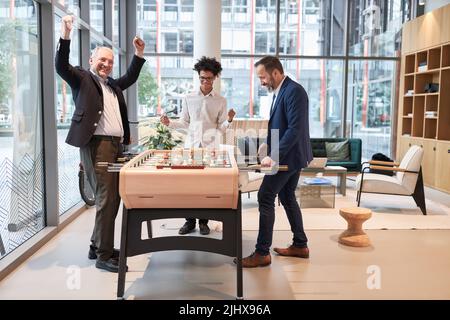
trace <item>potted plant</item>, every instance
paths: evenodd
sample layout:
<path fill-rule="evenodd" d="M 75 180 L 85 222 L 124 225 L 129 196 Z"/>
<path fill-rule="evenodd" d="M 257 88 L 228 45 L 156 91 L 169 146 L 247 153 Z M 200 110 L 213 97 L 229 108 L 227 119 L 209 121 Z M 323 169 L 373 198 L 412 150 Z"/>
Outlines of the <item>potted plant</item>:
<path fill-rule="evenodd" d="M 170 150 L 179 144 L 183 140 L 174 139 L 171 132 L 169 128 L 160 123 L 157 123 L 155 129 L 155 134 L 148 137 L 148 141 L 144 145 L 146 148 L 151 149 L 166 150 Z"/>

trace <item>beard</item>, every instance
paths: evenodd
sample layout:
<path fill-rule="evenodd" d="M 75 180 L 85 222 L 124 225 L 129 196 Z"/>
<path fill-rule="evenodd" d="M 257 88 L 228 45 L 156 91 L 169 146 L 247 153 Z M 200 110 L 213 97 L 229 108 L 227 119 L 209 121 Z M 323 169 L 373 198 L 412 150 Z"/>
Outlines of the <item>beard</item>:
<path fill-rule="evenodd" d="M 271 93 L 277 89 L 274 86 L 274 80 L 271 76 L 268 80 L 267 84 L 265 86 L 268 92 Z"/>

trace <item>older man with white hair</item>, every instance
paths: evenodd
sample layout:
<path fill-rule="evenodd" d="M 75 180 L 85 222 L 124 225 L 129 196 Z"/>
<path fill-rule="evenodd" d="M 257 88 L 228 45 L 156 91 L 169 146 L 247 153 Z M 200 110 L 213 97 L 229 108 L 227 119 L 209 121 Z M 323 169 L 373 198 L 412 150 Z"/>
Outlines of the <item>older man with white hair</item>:
<path fill-rule="evenodd" d="M 114 55 L 111 49 L 106 47 L 98 47 L 94 49 L 89 60 L 90 70 L 86 70 L 80 67 L 74 67 L 69 63 L 70 43 L 70 34 L 73 27 L 73 16 L 66 16 L 62 18 L 61 34 L 56 55 L 56 71 L 71 87 L 76 108 L 73 115 L 69 132 L 65 142 L 80 149 L 80 157 L 89 181 L 95 191 L 96 203 L 96 218 L 89 251 L 88 259 L 97 259 L 95 267 L 112 272 L 118 272 L 118 250 L 114 250 L 114 225 L 120 202 L 120 198 L 118 190 L 118 174 L 95 168 L 96 162 L 115 162 L 122 150 L 122 144 L 130 145 L 130 131 L 123 91 L 135 83 L 145 61 L 144 56 L 145 43 L 137 37 L 132 41 L 135 48 L 135 54 L 125 75 L 116 79 L 110 77 L 114 63 Z"/>

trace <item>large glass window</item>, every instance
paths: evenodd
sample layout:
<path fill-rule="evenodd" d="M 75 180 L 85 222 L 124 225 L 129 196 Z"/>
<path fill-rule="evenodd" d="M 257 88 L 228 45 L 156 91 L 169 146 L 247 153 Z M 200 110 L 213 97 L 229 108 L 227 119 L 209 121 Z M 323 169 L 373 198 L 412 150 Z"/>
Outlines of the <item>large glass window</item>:
<path fill-rule="evenodd" d="M 177 33 L 170 33 L 168 32 L 163 34 L 163 43 L 164 51 L 167 52 L 177 52 L 178 50 L 178 40 Z"/>
<path fill-rule="evenodd" d="M 305 89 L 308 95 L 309 101 L 309 115 L 310 137 L 338 137 L 342 135 L 343 87 L 344 64 L 342 60 L 308 59 L 286 59 L 282 60 L 286 75 L 300 83 Z"/>
<path fill-rule="evenodd" d="M 352 115 L 352 133 L 348 132 L 347 135 L 351 135 L 356 138 L 361 138 L 363 142 L 362 149 L 364 159 L 371 159 L 372 155 L 380 152 L 390 156 L 391 150 L 391 135 L 392 129 L 391 124 L 392 107 L 395 78 L 395 61 L 366 60 L 350 61 L 349 68 L 348 91 L 348 114 Z"/>
<path fill-rule="evenodd" d="M 181 2 L 181 8 L 180 17 L 180 21 L 185 21 L 190 22 L 188 21 L 193 21 L 194 4 L 194 0 L 180 0 Z"/>
<path fill-rule="evenodd" d="M 277 29 L 277 0 L 222 0 L 221 60 L 223 68 L 221 79 L 221 93 L 228 99 L 228 105 L 237 111 L 237 117 L 267 119 L 270 106 L 270 97 L 259 84 L 253 65 L 262 55 L 278 53 L 287 74 L 305 87 L 309 97 L 310 132 L 312 137 L 332 137 L 351 136 L 363 138 L 363 144 L 368 142 L 364 125 L 373 128 L 377 122 L 378 129 L 383 131 L 384 140 L 375 146 L 380 152 L 390 153 L 390 128 L 391 104 L 392 87 L 393 67 L 398 58 L 395 52 L 398 48 L 401 22 L 409 8 L 403 0 L 385 1 L 378 0 L 368 1 L 351 0 L 345 1 L 317 0 L 280 0 L 279 25 Z M 169 104 L 178 106 L 179 96 L 166 88 L 179 88 L 192 74 L 193 58 L 177 57 L 178 53 L 193 53 L 193 1 L 183 0 L 137 0 L 138 29 L 147 44 L 145 53 L 156 53 L 156 57 L 151 58 L 153 66 L 147 70 L 152 74 L 151 81 L 158 88 L 159 96 L 152 99 L 148 107 L 140 107 L 142 116 L 162 112 Z M 390 80 L 374 89 L 376 78 L 371 78 L 371 86 L 365 86 L 366 95 L 362 96 L 360 75 L 363 62 L 350 60 L 349 67 L 347 106 L 344 106 L 343 90 L 346 61 L 354 56 L 384 57 L 380 60 L 363 61 L 373 67 L 372 76 L 379 73 L 380 67 Z M 380 119 L 368 122 L 362 115 L 358 102 L 363 97 L 369 102 L 375 91 L 382 87 L 386 92 L 381 103 L 379 98 L 371 102 L 378 108 L 374 115 Z M 178 81 L 165 73 L 170 71 L 169 64 L 178 67 Z M 350 24 L 347 27 L 347 4 L 351 11 Z M 167 53 L 174 57 L 159 57 L 158 53 Z M 348 52 L 345 38 L 349 41 Z M 276 31 L 279 30 L 278 45 Z M 190 63 L 184 64 L 184 59 Z M 345 113 L 348 119 L 343 119 Z"/>
<path fill-rule="evenodd" d="M 145 51 L 151 53 L 157 52 L 157 48 L 159 49 L 157 41 L 158 37 L 160 37 L 159 18 L 156 13 L 157 11 L 157 5 L 156 0 L 137 0 L 137 17 L 138 21 L 137 26 L 138 30 L 137 31 L 140 36 L 146 43 Z"/>
<path fill-rule="evenodd" d="M 177 115 L 181 109 L 181 100 L 184 95 L 193 90 L 193 62 L 192 58 L 176 57 L 153 57 L 148 59 L 142 70 L 139 78 L 138 87 L 139 117 L 153 116 L 162 111 L 173 113 L 170 115 Z M 160 74 L 165 75 L 157 79 L 158 69 L 160 67 Z M 161 111 L 158 111 L 158 106 L 160 106 Z"/>
<path fill-rule="evenodd" d="M 223 70 L 221 76 L 221 93 L 227 100 L 227 104 L 228 108 L 233 108 L 236 112 L 236 117 L 241 117 L 245 118 L 250 117 L 250 113 L 259 115 L 260 100 L 254 98 L 257 89 L 254 84 L 255 83 L 255 79 L 251 71 L 252 70 L 251 66 L 253 59 L 243 58 L 223 58 L 221 62 Z"/>
<path fill-rule="evenodd" d="M 275 53 L 275 32 L 276 10 L 275 3 L 267 0 L 252 1 L 242 0 L 231 0 L 227 1 L 222 1 L 222 30 L 221 49 L 222 53 L 243 53 L 248 54 Z"/>
<path fill-rule="evenodd" d="M 193 9 L 193 0 L 166 0 L 158 2 L 154 0 L 137 0 L 137 31 L 146 43 L 145 53 L 193 53 Z"/>
<path fill-rule="evenodd" d="M 90 0 L 90 23 L 93 28 L 98 32 L 101 34 L 104 34 L 104 0 Z"/>
<path fill-rule="evenodd" d="M 113 78 L 117 78 L 121 76 L 120 71 L 120 61 L 121 55 L 119 55 L 119 52 L 117 48 L 113 48 L 114 58 L 114 62 L 112 76 Z"/>
<path fill-rule="evenodd" d="M 41 100 L 41 85 L 39 31 L 39 5 L 33 1 L 20 1 L 0 0 L 0 259 L 45 227 L 44 200 L 43 155 Z"/>
<path fill-rule="evenodd" d="M 350 30 L 352 30 L 349 35 L 349 55 L 360 56 L 395 56 L 395 51 L 400 49 L 402 18 L 402 0 L 386 1 L 382 0 L 364 1 L 350 0 Z"/>
<path fill-rule="evenodd" d="M 72 115 L 75 109 L 71 88 L 60 76 L 56 74 L 56 108 L 57 130 L 58 156 L 58 174 L 59 202 L 59 213 L 60 215 L 68 211 L 72 207 L 82 200 L 78 189 L 78 175 L 80 159 L 78 148 L 71 146 L 65 142 L 71 122 Z M 69 61 L 74 67 L 80 65 L 79 31 L 74 29 L 71 36 L 71 43 Z M 55 44 L 60 40 L 61 21 L 61 17 L 55 15 Z"/>
<path fill-rule="evenodd" d="M 94 50 L 97 47 L 103 46 L 103 39 L 94 34 L 91 34 L 90 41 L 90 51 Z"/>
<path fill-rule="evenodd" d="M 58 0 L 58 3 L 64 6 L 68 13 L 74 14 L 75 16 L 79 16 L 79 0 Z"/>
<path fill-rule="evenodd" d="M 342 123 L 341 119 L 342 107 L 343 61 L 339 60 L 293 59 L 282 59 L 285 74 L 295 81 L 299 82 L 305 89 L 309 97 L 309 107 L 311 137 L 335 137 L 340 135 Z M 259 59 L 255 58 L 225 58 L 221 60 L 223 66 L 221 89 L 222 95 L 227 98 L 228 105 L 237 111 L 237 117 L 269 119 L 271 96 L 260 84 L 254 72 L 253 64 Z"/>
<path fill-rule="evenodd" d="M 305 1 L 293 0 L 281 0 L 280 5 L 280 35 L 279 50 L 280 54 L 309 55 L 322 55 L 326 56 L 337 55 L 344 55 L 345 23 L 345 1 L 331 1 L 309 0 Z M 276 1 L 268 1 L 272 3 Z"/>
<path fill-rule="evenodd" d="M 119 46 L 120 44 L 120 39 L 119 35 L 120 31 L 120 0 L 112 0 L 113 10 L 113 23 L 112 27 L 113 33 L 112 33 L 114 45 Z"/>

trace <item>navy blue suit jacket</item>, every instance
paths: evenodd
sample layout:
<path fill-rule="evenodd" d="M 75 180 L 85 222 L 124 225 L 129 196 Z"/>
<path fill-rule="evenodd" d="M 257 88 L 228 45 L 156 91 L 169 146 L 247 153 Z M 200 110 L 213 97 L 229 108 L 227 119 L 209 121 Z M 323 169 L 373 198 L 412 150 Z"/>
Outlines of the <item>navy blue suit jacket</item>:
<path fill-rule="evenodd" d="M 307 93 L 301 85 L 286 76 L 286 77 L 280 89 L 271 113 L 268 126 L 268 138 L 269 154 L 274 161 L 278 159 L 279 165 L 287 165 L 289 172 L 293 170 L 298 171 L 307 166 L 313 158 L 309 132 L 309 122 L 308 113 L 309 105 Z M 278 140 L 276 136 L 277 133 L 273 129 L 278 129 Z"/>

